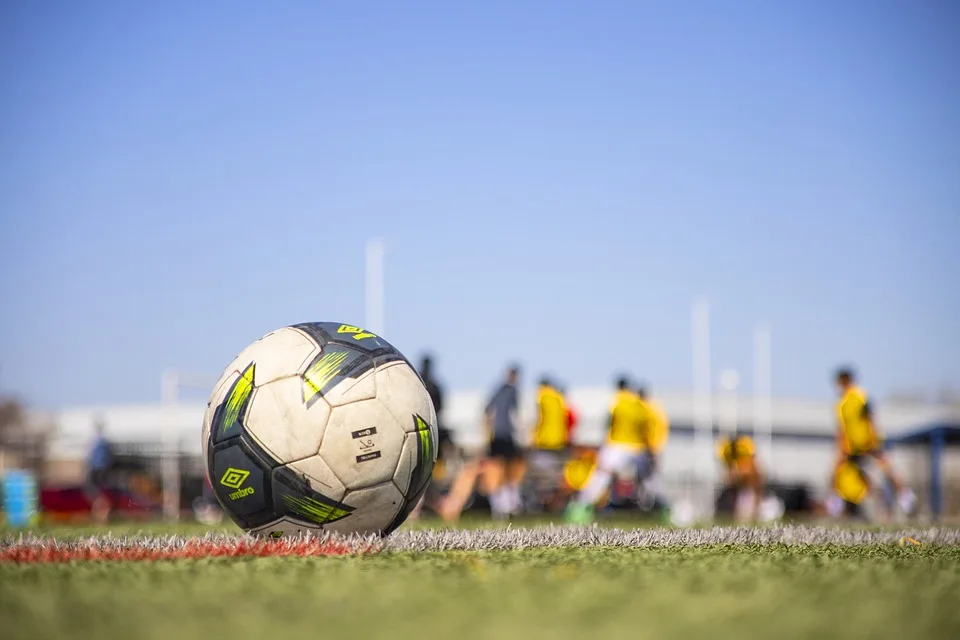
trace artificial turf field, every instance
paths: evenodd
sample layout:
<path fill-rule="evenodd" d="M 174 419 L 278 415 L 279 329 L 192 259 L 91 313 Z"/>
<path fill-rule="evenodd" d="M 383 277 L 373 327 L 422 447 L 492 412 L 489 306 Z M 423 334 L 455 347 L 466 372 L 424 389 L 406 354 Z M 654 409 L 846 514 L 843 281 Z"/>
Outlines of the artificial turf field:
<path fill-rule="evenodd" d="M 960 637 L 960 531 L 954 529 L 862 530 L 808 527 L 720 528 L 693 530 L 541 527 L 450 531 L 424 529 L 401 531 L 370 549 L 369 541 L 352 543 L 367 552 L 327 557 L 225 557 L 151 562 L 85 561 L 38 563 L 0 561 L 0 638 L 79 638 L 346 638 L 651 638 L 953 638 Z M 98 544 L 102 548 L 182 545 L 207 528 L 188 526 L 176 529 L 163 526 L 134 534 L 135 528 L 114 527 L 112 539 L 93 529 L 43 530 L 28 538 L 0 531 L 0 552 L 18 545 L 52 546 L 52 535 L 65 547 Z M 231 533 L 210 539 L 225 544 L 237 542 Z M 897 544 L 906 535 L 920 543 Z"/>

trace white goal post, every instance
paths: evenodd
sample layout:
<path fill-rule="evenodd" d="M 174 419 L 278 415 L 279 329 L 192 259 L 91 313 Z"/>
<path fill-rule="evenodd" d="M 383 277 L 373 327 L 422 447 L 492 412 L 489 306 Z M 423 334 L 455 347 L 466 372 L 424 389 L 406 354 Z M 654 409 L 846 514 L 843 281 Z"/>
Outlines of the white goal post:
<path fill-rule="evenodd" d="M 753 414 L 754 433 L 758 446 L 758 452 L 762 464 L 766 465 L 769 474 L 773 474 L 775 467 L 773 452 L 772 417 L 772 368 L 771 345 L 771 328 L 764 323 L 756 327 L 754 333 L 754 381 Z"/>
<path fill-rule="evenodd" d="M 704 297 L 694 301 L 691 317 L 694 408 L 694 449 L 692 458 L 694 462 L 693 476 L 696 480 L 703 483 L 702 495 L 697 500 L 698 519 L 712 520 L 714 516 L 716 492 L 713 457 L 713 426 L 714 420 L 713 391 L 710 336 L 710 304 Z"/>
<path fill-rule="evenodd" d="M 385 246 L 383 239 L 375 238 L 368 240 L 366 247 L 365 274 L 365 329 L 382 336 L 385 330 L 385 297 L 384 268 Z"/>

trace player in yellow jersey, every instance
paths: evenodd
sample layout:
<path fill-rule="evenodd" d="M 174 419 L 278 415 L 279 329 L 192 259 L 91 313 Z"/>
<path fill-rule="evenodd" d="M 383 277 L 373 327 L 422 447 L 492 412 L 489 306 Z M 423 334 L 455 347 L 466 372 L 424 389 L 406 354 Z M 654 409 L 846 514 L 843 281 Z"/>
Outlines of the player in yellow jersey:
<path fill-rule="evenodd" d="M 654 460 L 659 458 L 666 446 L 669 436 L 670 423 L 667 415 L 662 406 L 650 396 L 645 388 L 641 388 L 636 392 L 648 409 L 650 414 L 650 419 L 647 425 L 647 430 L 645 434 L 644 443 L 646 450 Z"/>
<path fill-rule="evenodd" d="M 652 508 L 658 499 L 652 481 L 653 477 L 659 467 L 660 458 L 669 438 L 669 419 L 662 406 L 648 394 L 646 387 L 637 388 L 637 394 L 644 403 L 649 411 L 649 417 L 644 434 L 641 454 L 638 461 L 637 478 L 637 503 L 644 509 Z"/>
<path fill-rule="evenodd" d="M 530 454 L 530 471 L 528 477 L 537 495 L 538 502 L 550 508 L 559 507 L 559 501 L 563 466 L 569 454 L 570 438 L 570 414 L 565 398 L 554 383 L 544 376 L 540 382 L 537 392 L 537 419 L 533 432 L 533 448 Z"/>
<path fill-rule="evenodd" d="M 607 440 L 598 453 L 596 466 L 583 489 L 576 495 L 568 506 L 566 514 L 568 520 L 585 524 L 592 520 L 595 506 L 609 488 L 614 477 L 627 475 L 633 478 L 637 468 L 637 463 L 645 448 L 648 426 L 652 418 L 648 406 L 633 389 L 626 377 L 617 381 L 617 390 L 611 407 Z"/>
<path fill-rule="evenodd" d="M 746 513 L 740 518 L 752 521 L 757 519 L 764 488 L 764 478 L 756 458 L 756 453 L 753 440 L 748 436 L 737 433 L 720 441 L 718 448 L 718 455 L 725 468 L 725 480 L 728 486 L 733 488 L 737 498 L 734 509 L 735 514 L 738 510 L 739 498 L 745 491 L 749 500 Z"/>
<path fill-rule="evenodd" d="M 563 452 L 568 446 L 568 409 L 564 398 L 553 383 L 548 378 L 542 378 L 537 393 L 537 422 L 534 429 L 534 447 L 536 451 Z"/>
<path fill-rule="evenodd" d="M 916 495 L 899 480 L 882 448 L 882 438 L 876 426 L 872 407 L 865 391 L 856 384 L 855 376 L 852 370 L 844 368 L 837 371 L 836 380 L 839 398 L 836 408 L 837 425 L 836 450 L 836 468 L 840 468 L 844 463 L 851 462 L 863 469 L 867 460 L 872 459 L 876 461 L 883 474 L 894 488 L 901 509 L 907 514 L 911 514 L 916 504 Z M 874 494 L 876 489 L 867 479 L 869 493 Z"/>

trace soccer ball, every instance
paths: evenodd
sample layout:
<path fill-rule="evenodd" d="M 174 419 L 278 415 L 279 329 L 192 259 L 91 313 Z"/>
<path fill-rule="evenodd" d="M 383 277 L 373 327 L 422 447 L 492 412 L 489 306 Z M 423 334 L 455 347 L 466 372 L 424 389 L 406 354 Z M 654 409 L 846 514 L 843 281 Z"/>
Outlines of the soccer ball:
<path fill-rule="evenodd" d="M 267 334 L 243 350 L 224 372 L 212 392 L 204 415 L 202 441 L 206 474 L 222 507 L 238 526 L 254 535 L 276 537 L 317 530 L 387 535 L 402 524 L 425 492 L 436 460 L 438 438 L 436 413 L 421 377 L 401 353 L 377 335 L 352 325 L 322 322 L 293 325 Z"/>

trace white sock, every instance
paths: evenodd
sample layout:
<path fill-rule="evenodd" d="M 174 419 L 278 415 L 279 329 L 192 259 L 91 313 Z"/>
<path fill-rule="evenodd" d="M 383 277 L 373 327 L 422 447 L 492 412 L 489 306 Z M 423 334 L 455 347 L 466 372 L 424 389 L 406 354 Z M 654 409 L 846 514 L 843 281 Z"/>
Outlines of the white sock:
<path fill-rule="evenodd" d="M 899 496 L 899 503 L 903 512 L 911 512 L 916 504 L 916 496 L 912 490 L 908 488 L 901 489 Z"/>
<path fill-rule="evenodd" d="M 577 497 L 577 502 L 582 505 L 595 505 L 603 494 L 608 488 L 613 475 L 608 471 L 600 469 L 595 469 L 591 474 L 586 485 L 580 492 Z"/>
<path fill-rule="evenodd" d="M 515 514 L 520 512 L 522 505 L 522 500 L 519 485 L 512 485 L 508 487 L 509 503 L 509 511 Z"/>
<path fill-rule="evenodd" d="M 495 516 L 501 516 L 506 514 L 509 510 L 508 494 L 506 493 L 505 488 L 500 488 L 492 494 L 489 498 L 491 510 Z"/>

